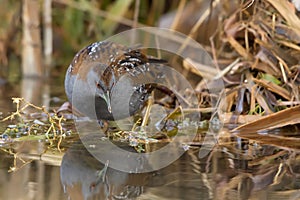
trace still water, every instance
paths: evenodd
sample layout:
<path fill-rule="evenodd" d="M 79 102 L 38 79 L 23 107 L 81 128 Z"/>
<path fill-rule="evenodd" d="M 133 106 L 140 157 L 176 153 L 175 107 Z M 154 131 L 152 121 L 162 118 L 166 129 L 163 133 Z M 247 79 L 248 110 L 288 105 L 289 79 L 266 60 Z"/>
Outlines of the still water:
<path fill-rule="evenodd" d="M 201 156 L 199 151 L 203 146 L 199 143 L 193 143 L 179 159 L 164 168 L 152 172 L 135 174 L 119 171 L 106 166 L 93 157 L 76 136 L 64 145 L 62 153 L 47 147 L 42 141 L 22 142 L 11 144 L 15 154 L 0 150 L 0 200 L 37 200 L 90 199 L 114 199 L 167 200 L 238 199 L 300 199 L 300 161 L 299 150 L 287 148 L 279 145 L 274 146 L 262 144 L 254 140 L 246 140 L 232 136 L 226 128 L 225 128 L 218 133 L 219 141 L 207 155 Z M 66 99 L 63 90 L 63 79 L 58 78 L 51 80 L 24 80 L 19 84 L 9 84 L 0 86 L 0 111 L 4 113 L 14 110 L 10 97 L 24 97 L 29 101 L 37 105 L 45 105 L 49 108 L 55 108 L 63 103 Z M 14 172 L 8 172 L 15 165 L 20 168 Z M 281 134 L 278 130 L 275 134 Z"/>

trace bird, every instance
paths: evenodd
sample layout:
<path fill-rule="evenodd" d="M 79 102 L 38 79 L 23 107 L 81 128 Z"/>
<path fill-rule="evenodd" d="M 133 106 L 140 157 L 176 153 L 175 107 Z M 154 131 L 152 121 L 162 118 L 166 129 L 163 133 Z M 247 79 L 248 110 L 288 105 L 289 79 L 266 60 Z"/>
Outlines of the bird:
<path fill-rule="evenodd" d="M 148 56 L 137 49 L 133 49 L 117 43 L 109 41 L 100 41 L 89 45 L 78 52 L 73 59 L 66 72 L 65 79 L 65 91 L 68 99 L 71 104 L 74 99 L 74 89 L 79 90 L 80 91 L 76 91 L 76 109 L 87 115 L 93 111 L 86 108 L 91 106 L 86 104 L 93 97 L 95 105 L 91 107 L 95 110 L 96 116 L 98 120 L 118 120 L 133 115 L 143 108 L 150 94 L 156 86 L 154 84 L 132 83 L 129 86 L 132 92 L 129 100 L 129 111 L 123 110 L 124 104 L 128 102 L 124 100 L 124 94 L 126 87 L 120 89 L 114 97 L 115 101 L 114 105 L 112 105 L 112 95 L 118 81 L 125 76 L 130 77 L 134 77 L 138 75 L 148 73 L 151 69 L 151 63 L 161 64 L 167 61 Z M 116 106 L 113 110 L 118 111 L 113 113 L 111 107 Z M 75 87 L 75 82 L 77 82 L 77 86 Z"/>

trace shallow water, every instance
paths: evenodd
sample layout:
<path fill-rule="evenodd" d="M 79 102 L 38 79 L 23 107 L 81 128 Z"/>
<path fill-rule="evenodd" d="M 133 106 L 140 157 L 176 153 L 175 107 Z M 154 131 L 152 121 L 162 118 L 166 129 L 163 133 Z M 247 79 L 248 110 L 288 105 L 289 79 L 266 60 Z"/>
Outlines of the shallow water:
<path fill-rule="evenodd" d="M 300 199 L 300 167 L 300 157 L 297 153 L 269 146 L 263 146 L 258 149 L 236 151 L 238 150 L 221 145 L 216 147 L 205 158 L 199 158 L 199 147 L 192 147 L 179 159 L 162 169 L 153 172 L 137 174 L 131 174 L 109 168 L 105 172 L 103 177 L 99 175 L 104 165 L 92 156 L 78 140 L 67 150 L 63 157 L 59 154 L 50 159 L 51 155 L 39 157 L 42 152 L 32 151 L 28 152 L 25 146 L 38 150 L 38 142 L 29 144 L 24 143 L 19 147 L 24 153 L 20 156 L 24 159 L 33 159 L 33 161 L 25 165 L 17 171 L 9 173 L 7 171 L 13 164 L 13 157 L 4 153 L 0 154 L 1 163 L 0 168 L 0 183 L 1 199 L 169 199 L 289 199 Z M 19 160 L 18 166 L 22 166 Z M 126 165 L 126 160 L 122 161 Z"/>
<path fill-rule="evenodd" d="M 200 143 L 193 143 L 183 155 L 177 160 L 164 168 L 147 173 L 131 174 L 110 168 L 108 163 L 108 168 L 92 156 L 81 143 L 78 139 L 71 138 L 72 143 L 67 145 L 62 153 L 49 149 L 45 152 L 47 146 L 41 141 L 21 142 L 13 144 L 12 148 L 17 155 L 16 164 L 12 155 L 0 149 L 0 199 L 7 200 L 21 199 L 25 200 L 37 199 L 41 200 L 46 199 L 138 199 L 142 200 L 157 199 L 173 200 L 192 199 L 300 199 L 300 158 L 298 150 L 289 148 L 283 143 L 277 142 L 276 145 L 259 143 L 260 135 L 249 140 L 243 139 L 233 136 L 225 128 L 218 133 L 218 144 L 204 156 L 200 153 L 200 149 L 207 148 Z M 56 79 L 43 81 L 27 79 L 18 84 L 1 86 L 0 109 L 4 114 L 15 109 L 9 97 L 21 96 L 37 105 L 45 105 L 51 108 L 55 108 L 60 105 L 66 100 L 63 90 L 63 79 Z M 7 172 L 15 165 L 21 167 L 15 172 Z M 282 130 L 267 134 L 283 135 Z M 127 165 L 125 157 L 121 162 Z"/>

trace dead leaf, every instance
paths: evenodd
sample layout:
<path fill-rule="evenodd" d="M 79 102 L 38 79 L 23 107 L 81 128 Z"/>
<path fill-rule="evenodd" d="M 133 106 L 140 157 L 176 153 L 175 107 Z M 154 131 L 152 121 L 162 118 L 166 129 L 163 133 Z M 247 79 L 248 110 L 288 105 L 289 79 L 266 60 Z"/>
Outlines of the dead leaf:
<path fill-rule="evenodd" d="M 239 132 L 244 134 L 247 133 L 254 133 L 258 131 L 270 130 L 271 129 L 283 127 L 287 125 L 292 125 L 300 123 L 300 106 L 294 106 L 296 107 L 288 108 L 286 109 L 269 115 L 261 118 L 252 122 L 242 125 L 232 130 L 232 132 Z"/>
<path fill-rule="evenodd" d="M 287 22 L 290 26 L 299 31 L 300 31 L 300 20 L 294 12 L 291 12 L 291 10 L 289 6 L 289 2 L 286 0 L 266 0 L 272 4 Z"/>

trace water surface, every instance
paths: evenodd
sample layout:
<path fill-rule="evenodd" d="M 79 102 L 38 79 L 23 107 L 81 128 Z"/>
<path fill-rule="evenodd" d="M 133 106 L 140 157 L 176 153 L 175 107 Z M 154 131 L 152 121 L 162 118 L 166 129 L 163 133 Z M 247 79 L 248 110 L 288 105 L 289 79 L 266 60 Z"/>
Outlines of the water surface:
<path fill-rule="evenodd" d="M 36 199 L 40 200 L 55 199 L 138 199 L 142 200 L 155 199 L 173 200 L 208 199 L 300 199 L 300 163 L 299 150 L 286 148 L 284 144 L 276 143 L 276 145 L 259 143 L 259 134 L 256 139 L 248 140 L 232 136 L 225 127 L 219 134 L 219 141 L 205 157 L 200 156 L 199 151 L 203 146 L 199 143 L 193 143 L 179 159 L 162 169 L 147 173 L 131 174 L 116 170 L 105 166 L 91 155 L 76 137 L 71 139 L 63 148 L 62 153 L 54 149 L 49 149 L 43 141 L 19 142 L 11 145 L 12 152 L 5 152 L 6 147 L 0 149 L 0 199 L 7 200 L 21 199 L 26 200 Z M 15 109 L 9 98 L 20 96 L 37 105 L 45 105 L 50 108 L 56 108 L 66 100 L 63 90 L 63 79 L 43 80 L 35 80 L 27 79 L 15 85 L 9 84 L 0 86 L 0 110 L 4 114 Z M 19 168 L 14 172 L 7 172 L 15 166 Z M 270 134 L 285 134 L 281 130 Z M 295 128 L 294 134 L 299 134 Z M 126 163 L 126 158 L 121 162 Z"/>

